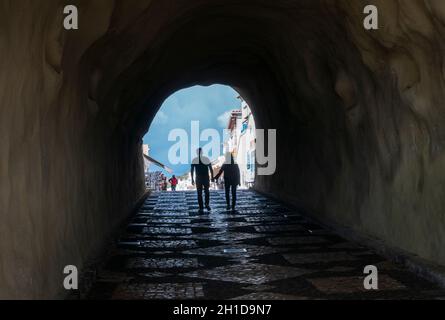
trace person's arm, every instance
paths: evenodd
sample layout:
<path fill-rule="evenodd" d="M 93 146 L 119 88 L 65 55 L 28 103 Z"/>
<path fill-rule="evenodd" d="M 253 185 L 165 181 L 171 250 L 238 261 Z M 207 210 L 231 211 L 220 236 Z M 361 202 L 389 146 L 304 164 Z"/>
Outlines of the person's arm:
<path fill-rule="evenodd" d="M 191 166 L 191 175 L 192 183 L 194 186 L 195 182 L 194 177 L 195 166 L 193 163 Z"/>
<path fill-rule="evenodd" d="M 224 171 L 224 165 L 223 165 L 220 170 L 218 174 L 213 178 L 216 180 L 218 180 Z"/>
<path fill-rule="evenodd" d="M 211 175 L 211 180 L 214 181 L 215 180 L 214 175 L 213 169 L 211 164 L 209 164 L 209 168 Z"/>

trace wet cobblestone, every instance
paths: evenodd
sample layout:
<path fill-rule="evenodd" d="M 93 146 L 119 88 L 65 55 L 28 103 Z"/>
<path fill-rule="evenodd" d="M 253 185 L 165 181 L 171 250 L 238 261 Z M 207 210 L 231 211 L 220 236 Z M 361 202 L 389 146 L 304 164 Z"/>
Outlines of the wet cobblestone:
<path fill-rule="evenodd" d="M 369 249 L 345 240 L 312 222 L 300 212 L 284 206 L 252 191 L 240 191 L 238 211 L 233 213 L 225 209 L 224 193 L 220 191 L 211 191 L 212 213 L 198 214 L 195 192 L 174 192 L 155 193 L 147 199 L 118 242 L 116 247 L 98 272 L 97 280 L 88 294 L 89 299 L 211 299 L 256 300 L 379 299 L 443 299 L 445 292 L 433 284 L 414 275 L 402 266 L 389 262 Z M 379 269 L 379 291 L 366 291 L 363 286 L 363 268 L 371 263 Z"/>
<path fill-rule="evenodd" d="M 173 258 L 130 258 L 125 267 L 130 269 L 137 268 L 160 269 L 179 268 L 196 268 L 199 264 L 196 258 L 189 259 Z"/>
<path fill-rule="evenodd" d="M 202 270 L 190 273 L 184 274 L 185 276 L 190 277 L 239 283 L 246 284 L 256 284 L 258 285 L 268 283 L 279 280 L 300 276 L 311 271 L 289 267 L 260 264 L 241 264 L 226 266 L 208 270 Z"/>
<path fill-rule="evenodd" d="M 139 300 L 143 299 L 152 300 L 181 299 L 195 299 L 204 297 L 203 286 L 199 283 L 185 283 L 187 284 L 179 283 L 180 284 L 174 283 L 125 283 L 118 286 L 118 288 L 114 291 L 112 299 L 121 300 Z"/>

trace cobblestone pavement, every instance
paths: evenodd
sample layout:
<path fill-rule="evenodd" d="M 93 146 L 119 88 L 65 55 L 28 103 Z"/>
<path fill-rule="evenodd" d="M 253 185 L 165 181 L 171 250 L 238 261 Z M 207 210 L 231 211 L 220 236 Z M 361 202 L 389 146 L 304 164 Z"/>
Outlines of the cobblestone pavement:
<path fill-rule="evenodd" d="M 198 214 L 195 192 L 174 192 L 155 193 L 147 200 L 133 220 L 100 271 L 87 298 L 94 299 L 240 299 L 254 300 L 275 299 L 281 300 L 330 299 L 433 299 L 445 297 L 445 293 L 434 285 L 416 276 L 400 266 L 393 264 L 366 248 L 347 241 L 311 222 L 297 212 L 252 191 L 240 191 L 237 211 L 233 213 L 225 210 L 225 201 L 223 191 L 211 191 L 211 213 Z M 365 265 L 376 265 L 379 271 L 379 291 L 366 291 L 363 285 Z"/>

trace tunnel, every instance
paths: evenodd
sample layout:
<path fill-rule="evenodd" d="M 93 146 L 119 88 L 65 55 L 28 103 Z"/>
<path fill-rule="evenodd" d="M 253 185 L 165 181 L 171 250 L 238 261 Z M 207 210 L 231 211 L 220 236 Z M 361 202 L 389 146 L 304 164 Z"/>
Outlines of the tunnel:
<path fill-rule="evenodd" d="M 320 221 L 365 236 L 439 266 L 445 266 L 445 177 L 444 44 L 445 4 L 439 0 L 410 1 L 296 0 L 212 0 L 123 0 L 23 1 L 1 0 L 0 5 L 0 177 L 0 298 L 61 298 L 66 294 L 62 286 L 64 265 L 82 266 L 102 251 L 118 228 L 145 196 L 141 140 L 164 100 L 174 92 L 195 85 L 225 84 L 236 89 L 252 107 L 258 129 L 277 129 L 277 167 L 274 175 L 256 177 L 255 190 L 287 204 L 301 208 Z M 363 8 L 371 2 L 379 9 L 379 30 L 365 30 Z M 63 9 L 69 3 L 79 8 L 79 29 L 65 31 Z"/>

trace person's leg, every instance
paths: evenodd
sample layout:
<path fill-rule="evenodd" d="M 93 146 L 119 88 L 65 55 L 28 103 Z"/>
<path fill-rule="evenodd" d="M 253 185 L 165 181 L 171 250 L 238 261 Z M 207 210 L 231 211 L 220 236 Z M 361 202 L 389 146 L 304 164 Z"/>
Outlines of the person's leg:
<path fill-rule="evenodd" d="M 210 184 L 206 184 L 204 185 L 205 197 L 205 205 L 208 210 L 210 210 L 210 194 L 209 192 Z"/>
<path fill-rule="evenodd" d="M 237 185 L 233 185 L 231 186 L 232 190 L 232 209 L 234 210 L 236 206 L 237 196 Z"/>
<path fill-rule="evenodd" d="M 201 183 L 197 183 L 197 187 L 198 199 L 199 209 L 202 210 L 203 210 L 203 200 L 202 196 L 203 186 Z"/>
<path fill-rule="evenodd" d="M 224 187 L 225 189 L 225 194 L 227 206 L 228 209 L 230 209 L 230 184 L 227 183 L 226 182 Z"/>

